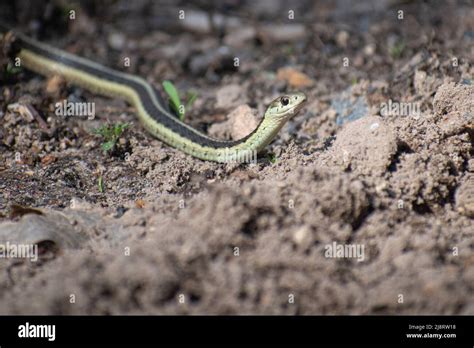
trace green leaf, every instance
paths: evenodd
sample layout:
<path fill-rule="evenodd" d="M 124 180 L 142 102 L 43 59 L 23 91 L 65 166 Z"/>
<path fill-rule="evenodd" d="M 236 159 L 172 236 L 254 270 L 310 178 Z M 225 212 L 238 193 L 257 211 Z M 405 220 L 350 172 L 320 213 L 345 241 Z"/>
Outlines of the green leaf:
<path fill-rule="evenodd" d="M 129 124 L 127 123 L 119 123 L 113 127 L 113 131 L 116 138 L 119 138 L 122 134 L 125 129 L 128 128 Z"/>
<path fill-rule="evenodd" d="M 276 163 L 277 159 L 278 159 L 276 155 L 273 153 L 269 153 L 268 155 L 268 159 L 272 164 Z"/>
<path fill-rule="evenodd" d="M 179 94 L 176 88 L 171 81 L 165 80 L 162 84 L 165 91 L 168 95 L 170 99 L 169 104 L 171 108 L 179 118 L 181 120 L 183 120 L 186 112 L 192 105 L 197 98 L 197 94 L 193 91 L 188 91 L 187 96 L 187 101 L 186 106 L 182 104 Z"/>
<path fill-rule="evenodd" d="M 285 45 L 283 48 L 284 53 L 288 55 L 290 55 L 294 53 L 294 49 L 292 45 Z"/>
<path fill-rule="evenodd" d="M 171 105 L 175 111 L 179 113 L 179 106 L 181 105 L 181 101 L 177 90 L 173 84 L 173 83 L 167 80 L 164 80 L 162 84 L 165 91 L 168 95 L 170 97 Z"/>
<path fill-rule="evenodd" d="M 114 146 L 122 134 L 130 125 L 129 123 L 119 123 L 112 125 L 107 123 L 93 130 L 93 133 L 101 137 L 102 137 L 103 142 L 101 145 L 103 151 L 107 152 L 111 150 Z"/>
<path fill-rule="evenodd" d="M 390 55 L 395 59 L 400 58 L 406 46 L 405 42 L 401 41 L 399 41 L 392 47 L 390 51 Z"/>
<path fill-rule="evenodd" d="M 99 192 L 103 193 L 104 191 L 104 187 L 103 178 L 101 175 L 98 179 L 98 186 Z"/>
<path fill-rule="evenodd" d="M 101 146 L 104 151 L 106 151 L 106 152 L 111 150 L 115 144 L 115 141 L 111 140 L 111 141 L 104 142 Z"/>
<path fill-rule="evenodd" d="M 188 94 L 188 99 L 186 105 L 186 110 L 190 108 L 197 98 L 197 93 L 196 93 L 193 91 L 189 91 Z"/>
<path fill-rule="evenodd" d="M 21 67 L 18 67 L 14 65 L 10 62 L 8 62 L 6 69 L 6 74 L 9 76 L 18 74 L 22 70 Z"/>

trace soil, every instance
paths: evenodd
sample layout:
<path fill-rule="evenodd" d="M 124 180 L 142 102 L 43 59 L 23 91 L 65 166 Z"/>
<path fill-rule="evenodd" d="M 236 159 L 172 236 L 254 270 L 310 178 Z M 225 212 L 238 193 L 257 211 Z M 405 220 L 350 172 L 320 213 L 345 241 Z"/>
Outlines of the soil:
<path fill-rule="evenodd" d="M 143 76 L 161 90 L 161 80 L 172 80 L 180 91 L 195 91 L 199 97 L 185 116 L 185 122 L 209 134 L 234 137 L 277 96 L 298 89 L 308 94 L 308 104 L 284 128 L 255 164 L 219 164 L 195 159 L 152 138 L 135 118 L 133 109 L 123 101 L 101 97 L 56 78 L 46 79 L 25 70 L 13 73 L 6 54 L 1 55 L 2 80 L 0 102 L 0 243 L 38 244 L 40 255 L 38 262 L 15 258 L 0 259 L 0 314 L 474 314 L 474 7 L 472 1 L 421 2 L 389 1 L 321 1 L 216 2 L 201 7 L 184 2 L 122 1 L 81 2 L 23 1 L 0 5 L 2 20 L 15 19 L 17 28 L 57 47 L 111 67 Z M 55 116 L 54 104 L 62 99 L 95 102 L 96 118 Z M 130 122 L 112 152 L 104 152 L 93 130 L 105 123 Z M 327 249 L 335 245 L 352 245 L 364 248 L 364 258 L 328 256 Z M 388 104 L 419 107 L 419 112 L 384 112 Z M 3 36 L 2 52 L 11 51 L 11 38 Z M 245 111 L 245 121 L 234 120 L 236 107 Z M 130 57 L 131 67 L 123 67 L 123 57 Z M 178 19 L 180 9 L 186 11 L 185 19 Z M 206 25 L 210 13 L 215 25 Z M 72 8 L 76 19 L 68 19 Z"/>

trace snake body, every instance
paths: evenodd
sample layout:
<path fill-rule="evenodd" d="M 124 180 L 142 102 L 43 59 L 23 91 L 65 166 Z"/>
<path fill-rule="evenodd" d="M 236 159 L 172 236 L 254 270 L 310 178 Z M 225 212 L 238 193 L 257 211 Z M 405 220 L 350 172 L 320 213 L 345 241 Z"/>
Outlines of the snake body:
<path fill-rule="evenodd" d="M 306 99 L 304 93 L 294 93 L 277 98 L 268 107 L 262 120 L 255 130 L 243 138 L 235 141 L 224 141 L 211 138 L 186 124 L 169 112 L 163 99 L 153 86 L 140 77 L 110 69 L 92 61 L 77 56 L 39 42 L 20 33 L 14 32 L 15 38 L 19 45 L 19 51 L 16 56 L 20 58 L 21 66 L 41 75 L 46 76 L 60 75 L 67 81 L 98 94 L 125 99 L 136 109 L 136 113 L 141 123 L 151 134 L 165 143 L 195 157 L 205 160 L 220 162 L 241 162 L 256 158 L 256 154 L 271 142 L 281 128 L 291 116 L 300 110 Z"/>

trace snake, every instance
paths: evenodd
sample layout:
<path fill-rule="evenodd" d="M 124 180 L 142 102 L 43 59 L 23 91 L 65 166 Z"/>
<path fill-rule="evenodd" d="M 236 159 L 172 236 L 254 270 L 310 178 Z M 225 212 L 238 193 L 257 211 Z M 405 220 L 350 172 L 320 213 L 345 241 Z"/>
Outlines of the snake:
<path fill-rule="evenodd" d="M 170 111 L 159 91 L 142 77 L 109 68 L 93 61 L 67 52 L 38 41 L 1 24 L 0 32 L 7 30 L 13 33 L 15 39 L 14 43 L 16 47 L 15 58 L 19 58 L 20 66 L 45 77 L 60 76 L 67 82 L 103 96 L 122 99 L 129 103 L 135 110 L 136 115 L 143 127 L 153 136 L 165 143 L 187 154 L 202 160 L 225 163 L 234 162 L 247 162 L 256 160 L 257 156 L 276 136 L 286 122 L 300 111 L 307 98 L 305 94 L 301 92 L 288 93 L 273 100 L 267 107 L 263 117 L 255 129 L 247 135 L 237 140 L 221 140 L 210 137 L 185 123 Z"/>

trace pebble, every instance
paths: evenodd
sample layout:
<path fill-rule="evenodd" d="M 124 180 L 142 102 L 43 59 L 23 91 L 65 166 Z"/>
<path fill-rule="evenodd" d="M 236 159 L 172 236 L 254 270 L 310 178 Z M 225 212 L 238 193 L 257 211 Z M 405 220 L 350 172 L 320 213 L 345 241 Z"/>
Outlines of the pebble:
<path fill-rule="evenodd" d="M 189 10 L 184 11 L 184 18 L 180 21 L 183 28 L 190 31 L 204 34 L 211 33 L 212 27 L 208 13 L 201 11 Z M 214 27 L 220 30 L 225 29 L 237 28 L 241 25 L 241 21 L 238 18 L 225 16 L 219 14 L 215 14 L 212 18 Z"/>
<path fill-rule="evenodd" d="M 468 171 L 470 172 L 474 172 L 474 159 L 470 159 L 468 162 Z"/>
<path fill-rule="evenodd" d="M 247 104 L 238 106 L 229 116 L 229 120 L 231 121 L 231 137 L 235 140 L 240 139 L 244 137 L 250 133 L 256 128 L 259 123 L 254 111 Z"/>
<path fill-rule="evenodd" d="M 253 131 L 257 126 L 259 122 L 255 114 L 254 110 L 245 104 L 239 106 L 228 115 L 226 121 L 219 123 L 215 123 L 209 127 L 208 132 L 212 137 L 237 140 L 244 137 Z"/>
<path fill-rule="evenodd" d="M 305 36 L 305 29 L 304 25 L 300 24 L 269 24 L 259 28 L 258 34 L 263 41 L 269 41 L 277 43 L 286 42 L 303 39 Z"/>
<path fill-rule="evenodd" d="M 308 226 L 304 225 L 297 229 L 293 234 L 293 242 L 297 245 L 301 247 L 305 248 L 309 247 L 313 240 L 311 232 Z"/>
<path fill-rule="evenodd" d="M 110 48 L 117 50 L 121 50 L 124 48 L 126 40 L 125 36 L 122 33 L 116 32 L 117 33 L 113 33 L 109 34 L 108 39 L 108 43 Z"/>
<path fill-rule="evenodd" d="M 372 56 L 375 52 L 376 46 L 373 44 L 369 44 L 364 47 L 363 51 L 366 56 Z"/>
<path fill-rule="evenodd" d="M 336 41 L 339 46 L 343 48 L 346 48 L 349 40 L 349 33 L 346 31 L 339 31 L 336 35 Z"/>
<path fill-rule="evenodd" d="M 229 109 L 237 106 L 238 105 L 246 102 L 245 94 L 241 86 L 236 84 L 232 84 L 223 87 L 218 90 L 216 96 L 216 108 L 221 109 Z"/>
<path fill-rule="evenodd" d="M 231 31 L 225 36 L 224 41 L 225 44 L 230 46 L 237 47 L 243 47 L 256 37 L 256 30 L 252 27 L 243 27 L 238 29 Z"/>
<path fill-rule="evenodd" d="M 380 124 L 379 126 L 379 123 L 373 123 L 372 125 L 371 123 L 370 130 L 373 131 L 374 131 L 379 128 Z"/>

